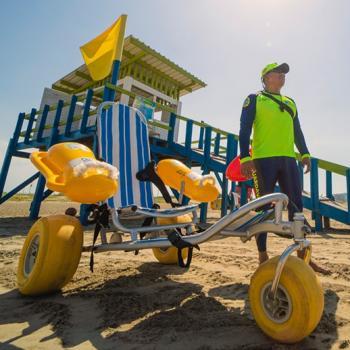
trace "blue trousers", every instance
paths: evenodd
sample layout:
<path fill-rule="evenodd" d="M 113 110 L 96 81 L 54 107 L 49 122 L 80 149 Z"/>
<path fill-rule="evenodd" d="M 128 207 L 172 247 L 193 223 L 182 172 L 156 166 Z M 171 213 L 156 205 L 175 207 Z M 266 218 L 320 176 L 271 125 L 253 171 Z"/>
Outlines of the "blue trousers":
<path fill-rule="evenodd" d="M 286 194 L 289 198 L 288 210 L 289 220 L 292 220 L 295 212 L 300 212 L 303 210 L 302 195 L 302 189 L 300 180 L 298 167 L 295 159 L 290 157 L 271 157 L 269 158 L 254 159 L 254 163 L 256 170 L 256 176 L 254 176 L 254 185 L 257 198 L 258 197 L 275 192 L 275 185 L 278 183 L 282 193 Z M 266 250 L 267 233 L 260 233 L 256 239 L 259 252 L 265 252 Z"/>

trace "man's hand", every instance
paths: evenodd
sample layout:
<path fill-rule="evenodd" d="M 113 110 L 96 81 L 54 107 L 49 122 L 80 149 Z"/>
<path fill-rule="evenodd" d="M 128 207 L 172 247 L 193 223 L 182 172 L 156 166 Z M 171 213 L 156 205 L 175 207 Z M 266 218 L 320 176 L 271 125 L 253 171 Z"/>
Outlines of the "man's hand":
<path fill-rule="evenodd" d="M 304 174 L 308 174 L 306 173 L 310 172 L 311 164 L 310 158 L 305 158 L 303 159 L 302 159 L 301 163 L 304 169 L 305 169 Z"/>
<path fill-rule="evenodd" d="M 250 161 L 244 162 L 246 163 L 241 164 L 241 174 L 247 178 L 248 179 L 252 178 L 253 174 L 256 170 L 254 163 L 251 159 Z"/>

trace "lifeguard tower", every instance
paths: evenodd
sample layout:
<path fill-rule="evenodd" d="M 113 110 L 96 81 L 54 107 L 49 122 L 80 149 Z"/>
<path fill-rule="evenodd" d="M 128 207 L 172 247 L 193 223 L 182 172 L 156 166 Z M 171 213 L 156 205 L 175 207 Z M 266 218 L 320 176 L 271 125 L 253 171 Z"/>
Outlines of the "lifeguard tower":
<path fill-rule="evenodd" d="M 119 77 L 116 84 L 111 83 L 111 74 L 106 78 L 97 82 L 93 81 L 85 64 L 79 67 L 52 84 L 51 88 L 45 88 L 43 94 L 39 109 L 33 108 L 29 114 L 20 113 L 13 137 L 10 141 L 0 177 L 0 192 L 2 196 L 12 157 L 28 158 L 30 153 L 23 151 L 32 148 L 46 149 L 55 143 L 72 140 L 84 143 L 91 147 L 95 146 L 94 140 L 95 136 L 96 112 L 98 106 L 104 99 L 104 91 L 106 87 L 111 88 L 115 91 L 114 100 L 130 105 L 141 104 L 146 108 L 151 137 L 154 136 L 157 140 L 154 144 L 164 144 L 168 139 L 170 118 L 171 112 L 181 116 L 181 97 L 205 86 L 204 82 L 196 77 L 138 39 L 131 35 L 124 39 L 123 55 L 119 71 Z M 34 219 L 38 216 L 41 202 L 51 194 L 50 190 L 45 190 L 45 179 L 38 172 L 1 198 L 1 204 L 39 177 L 29 216 Z M 177 120 L 171 132 L 174 142 L 178 141 L 179 125 L 179 120 Z"/>
<path fill-rule="evenodd" d="M 164 126 L 169 125 L 170 110 L 181 116 L 181 97 L 205 86 L 205 83 L 138 39 L 130 35 L 124 40 L 123 57 L 121 63 L 117 85 L 119 90 L 115 97 L 115 101 L 119 101 L 124 104 L 133 105 L 136 98 L 144 98 L 150 109 L 153 107 L 156 114 L 161 114 L 150 123 L 155 127 L 150 131 L 166 141 L 167 134 Z M 95 93 L 90 107 L 93 111 L 103 100 L 103 87 L 111 81 L 111 75 L 103 80 L 96 82 L 92 80 L 85 64 L 53 83 L 51 89 L 45 89 L 40 109 L 44 108 L 45 104 L 55 104 L 61 99 L 66 102 L 70 101 L 72 94 L 82 98 L 88 89 Z M 62 113 L 61 122 L 65 120 L 64 115 L 68 115 L 68 106 Z M 88 126 L 95 124 L 95 119 L 90 116 L 88 120 Z M 71 130 L 79 129 L 79 123 L 75 122 L 72 126 Z M 49 114 L 47 121 L 52 122 L 55 113 Z M 179 122 L 176 124 L 175 140 L 177 140 Z M 161 109 L 157 105 L 168 107 L 167 110 Z M 40 116 L 37 121 L 40 122 Z"/>

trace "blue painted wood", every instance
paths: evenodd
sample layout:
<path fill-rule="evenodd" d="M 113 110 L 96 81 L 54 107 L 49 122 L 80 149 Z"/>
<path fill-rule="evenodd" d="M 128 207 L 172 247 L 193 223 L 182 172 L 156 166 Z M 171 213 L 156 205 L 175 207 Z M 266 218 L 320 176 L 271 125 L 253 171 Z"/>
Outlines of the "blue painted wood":
<path fill-rule="evenodd" d="M 219 133 L 217 133 L 215 138 L 214 147 L 214 155 L 219 155 L 220 149 L 221 134 Z"/>
<path fill-rule="evenodd" d="M 230 145 L 230 149 L 232 148 L 232 155 L 230 152 L 227 156 L 227 166 L 238 154 L 238 142 L 234 136 L 233 135 L 229 135 L 228 140 L 228 145 Z M 235 182 L 231 182 L 231 192 L 235 192 L 236 188 L 236 184 Z M 232 143 L 232 146 L 231 145 Z"/>
<path fill-rule="evenodd" d="M 120 62 L 119 60 L 115 60 L 113 63 L 112 70 L 112 74 L 111 78 L 110 83 L 114 85 L 117 85 L 118 78 L 119 76 Z M 103 101 L 114 101 L 115 97 L 115 90 L 114 90 L 107 87 L 104 88 Z"/>
<path fill-rule="evenodd" d="M 83 114 L 81 122 L 80 129 L 81 134 L 85 134 L 87 130 L 87 124 L 89 116 L 90 110 L 93 94 L 93 90 L 91 89 L 89 89 L 86 96 Z"/>
<path fill-rule="evenodd" d="M 220 187 L 222 188 L 223 182 L 223 181 L 220 176 L 220 173 L 216 172 L 214 172 L 214 174 L 218 182 Z"/>
<path fill-rule="evenodd" d="M 310 210 L 311 212 L 312 208 L 311 197 L 310 197 L 303 195 L 302 199 L 303 201 L 303 207 Z"/>
<path fill-rule="evenodd" d="M 26 130 L 24 139 L 24 143 L 28 143 L 27 144 L 30 142 L 31 136 L 32 131 L 34 122 L 35 120 L 37 110 L 34 108 L 32 108 L 29 118 L 28 124 Z"/>
<path fill-rule="evenodd" d="M 85 226 L 89 224 L 88 220 L 89 214 L 90 216 L 90 211 L 91 205 L 83 204 L 80 205 L 79 214 L 79 219 L 82 225 Z"/>
<path fill-rule="evenodd" d="M 0 177 L 0 198 L 2 198 L 2 194 L 3 194 L 6 181 L 9 169 L 11 163 L 12 155 L 14 151 L 15 147 L 14 148 L 14 143 L 13 139 L 10 139 L 9 145 L 8 145 L 3 163 L 1 170 Z"/>
<path fill-rule="evenodd" d="M 190 201 L 190 197 L 189 199 L 188 197 L 184 195 L 182 199 L 181 205 L 188 205 Z"/>
<path fill-rule="evenodd" d="M 185 147 L 188 152 L 189 157 L 191 156 L 192 143 L 193 125 L 193 121 L 191 120 L 187 120 L 186 123 L 186 130 L 185 143 Z M 189 162 L 190 160 L 191 162 L 191 158 L 189 158 Z"/>
<path fill-rule="evenodd" d="M 318 162 L 318 159 L 311 159 L 311 172 L 310 176 L 311 196 L 312 210 L 315 222 L 315 225 L 316 231 L 322 231 L 323 227 L 322 226 L 322 218 L 320 212 L 319 188 Z"/>
<path fill-rule="evenodd" d="M 1 198 L 3 194 L 6 181 L 13 154 L 16 151 L 19 138 L 22 126 L 24 121 L 25 113 L 20 113 L 18 117 L 16 125 L 13 136 L 10 140 L 7 148 L 0 174 L 0 198 Z"/>
<path fill-rule="evenodd" d="M 200 127 L 200 131 L 199 135 L 198 146 L 199 149 L 203 149 L 204 145 L 204 132 L 205 128 L 204 127 Z M 202 121 L 201 121 L 202 123 L 204 122 Z"/>
<path fill-rule="evenodd" d="M 155 145 L 152 145 L 150 146 L 152 154 L 161 155 L 169 157 L 174 157 L 178 154 L 177 153 L 176 151 L 171 149 L 167 147 L 167 148 Z"/>
<path fill-rule="evenodd" d="M 222 173 L 223 173 L 223 179 L 221 187 L 222 191 L 221 215 L 222 216 L 223 216 L 227 214 L 228 202 L 229 193 L 228 192 L 228 180 L 225 175 L 226 169 L 230 162 L 234 159 L 237 154 L 238 143 L 237 142 L 232 134 L 229 134 L 227 138 L 226 160 L 225 169 Z M 235 191 L 235 185 L 233 182 L 231 185 L 231 191 Z"/>
<path fill-rule="evenodd" d="M 226 168 L 226 165 L 222 162 L 215 160 L 215 161 L 210 159 L 210 161 L 208 165 L 210 165 L 210 170 L 220 172 L 224 172 Z M 192 151 L 191 155 L 193 162 L 197 163 L 201 166 L 204 164 L 205 160 L 204 155 L 198 152 Z M 175 142 L 172 146 L 172 150 L 176 153 L 177 153 L 182 156 L 186 156 L 186 150 L 184 146 L 176 143 Z"/>
<path fill-rule="evenodd" d="M 43 109 L 42 115 L 40 121 L 38 130 L 37 135 L 37 142 L 42 142 L 43 138 L 43 134 L 47 118 L 50 108 L 50 106 L 49 105 L 45 105 Z"/>
<path fill-rule="evenodd" d="M 43 201 L 47 198 L 53 193 L 55 192 L 49 189 L 47 189 L 43 194 L 43 196 L 42 201 Z"/>
<path fill-rule="evenodd" d="M 205 132 L 204 147 L 204 164 L 207 165 L 208 165 L 211 159 L 211 143 L 212 131 L 212 127 L 209 126 L 205 128 Z"/>
<path fill-rule="evenodd" d="M 210 167 L 209 169 L 211 157 L 211 147 L 212 127 L 206 127 L 205 129 L 204 150 L 203 156 L 204 156 L 202 168 L 202 174 L 204 175 L 209 173 L 210 171 Z M 208 203 L 201 203 L 200 206 L 200 222 L 205 224 L 207 217 Z"/>
<path fill-rule="evenodd" d="M 32 176 L 16 187 L 9 192 L 0 199 L 0 205 L 12 197 L 17 193 L 20 191 L 39 177 L 40 173 L 38 172 Z"/>
<path fill-rule="evenodd" d="M 16 157 L 27 159 L 31 158 L 30 157 L 30 155 L 31 153 L 20 151 L 14 151 L 13 156 Z"/>
<path fill-rule="evenodd" d="M 179 200 L 180 195 L 178 191 L 172 188 L 170 188 L 173 194 L 177 201 Z"/>
<path fill-rule="evenodd" d="M 185 144 L 186 154 L 184 163 L 187 167 L 191 168 L 192 166 L 192 144 L 193 124 L 193 120 L 187 120 L 186 122 L 185 137 Z M 183 195 L 181 204 L 183 205 L 187 205 L 190 201 L 191 200 L 187 196 Z"/>
<path fill-rule="evenodd" d="M 111 80 L 111 84 L 112 84 L 116 85 L 119 77 L 120 64 L 121 64 L 120 60 L 115 60 L 113 63 L 112 73 Z M 113 95 L 113 98 L 109 99 L 111 100 L 114 100 L 114 97 Z"/>
<path fill-rule="evenodd" d="M 93 126 L 87 128 L 87 132 L 85 134 L 81 134 L 79 130 L 72 132 L 71 133 L 69 137 L 67 137 L 63 134 L 58 134 L 55 139 L 55 143 L 65 142 L 72 141 L 77 141 L 83 138 L 85 139 L 89 137 L 93 137 L 96 133 L 96 128 L 97 127 Z M 45 137 L 41 142 L 33 141 L 28 145 L 23 143 L 18 143 L 17 145 L 17 149 L 20 150 L 31 148 L 43 148 L 41 147 L 47 148 L 51 138 L 51 136 L 49 137 Z"/>
<path fill-rule="evenodd" d="M 319 204 L 319 210 L 322 218 L 322 216 L 329 218 L 331 218 L 334 220 L 345 223 L 346 224 L 350 224 L 349 215 L 348 211 L 344 208 L 344 209 L 340 207 L 332 206 L 326 203 L 321 201 Z"/>
<path fill-rule="evenodd" d="M 40 175 L 37 184 L 33 199 L 30 208 L 30 219 L 37 219 L 40 209 L 41 203 L 43 199 L 46 181 L 43 175 Z M 51 136 L 48 141 L 47 148 L 48 148 L 55 144 L 57 141 L 59 133 L 59 125 L 63 107 L 65 102 L 62 100 L 58 100 L 57 108 L 51 132 Z"/>
<path fill-rule="evenodd" d="M 221 216 L 225 216 L 222 214 L 223 212 L 227 213 L 227 208 L 232 206 L 232 202 L 230 198 L 230 196 L 227 192 L 228 185 L 228 181 L 226 178 L 224 173 L 222 173 L 214 172 L 215 176 L 220 187 L 222 191 L 221 192 Z M 221 179 L 220 175 L 221 173 L 222 177 Z M 224 209 L 225 207 L 226 205 L 226 210 Z M 226 188 L 226 192 L 225 190 Z"/>
<path fill-rule="evenodd" d="M 70 135 L 71 129 L 73 122 L 74 115 L 76 106 L 77 100 L 78 99 L 76 95 L 71 96 L 71 100 L 69 109 L 66 122 L 65 130 L 64 134 L 67 138 Z"/>
<path fill-rule="evenodd" d="M 326 195 L 329 199 L 334 200 L 334 198 L 332 188 L 332 172 L 328 171 L 326 171 Z"/>
<path fill-rule="evenodd" d="M 221 194 L 222 198 L 221 207 L 221 216 L 225 216 L 227 214 L 228 204 L 229 204 L 228 200 L 229 196 L 228 191 L 228 180 L 225 175 L 225 173 L 223 173 L 223 178 L 221 186 Z"/>
<path fill-rule="evenodd" d="M 52 127 L 51 134 L 49 141 L 49 147 L 55 144 L 58 136 L 59 134 L 59 125 L 62 112 L 64 104 L 64 102 L 63 100 L 59 100 L 57 106 L 57 108 L 55 116 Z"/>
<path fill-rule="evenodd" d="M 38 215 L 40 210 L 41 202 L 43 199 L 43 194 L 46 182 L 46 181 L 43 175 L 40 175 L 39 177 L 34 195 L 33 200 L 31 203 L 30 209 L 30 213 L 29 217 L 34 220 L 38 219 Z"/>
<path fill-rule="evenodd" d="M 169 127 L 171 128 L 168 132 L 167 138 L 168 146 L 171 147 L 173 145 L 174 141 L 174 134 L 176 122 L 176 115 L 175 113 L 171 113 L 169 119 Z"/>
<path fill-rule="evenodd" d="M 14 132 L 13 137 L 13 139 L 15 143 L 16 145 L 19 139 L 20 135 L 24 120 L 25 116 L 25 113 L 20 113 L 18 117 L 18 118 Z"/>
<path fill-rule="evenodd" d="M 98 140 L 98 138 L 96 132 L 93 136 L 93 151 L 96 157 L 99 157 Z"/>

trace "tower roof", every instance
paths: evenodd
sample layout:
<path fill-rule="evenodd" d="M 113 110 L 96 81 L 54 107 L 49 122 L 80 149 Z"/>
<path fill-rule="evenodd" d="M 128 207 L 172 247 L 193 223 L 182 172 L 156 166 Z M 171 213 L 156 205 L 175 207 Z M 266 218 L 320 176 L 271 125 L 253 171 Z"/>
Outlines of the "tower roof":
<path fill-rule="evenodd" d="M 123 55 L 120 70 L 120 79 L 126 76 L 131 76 L 140 81 L 172 97 L 177 98 L 192 92 L 206 86 L 204 82 L 152 48 L 130 34 L 124 41 Z M 70 94 L 78 93 L 87 89 L 103 85 L 110 77 L 98 82 L 92 80 L 85 64 L 79 67 L 52 84 L 52 88 L 58 90 L 66 92 Z"/>

